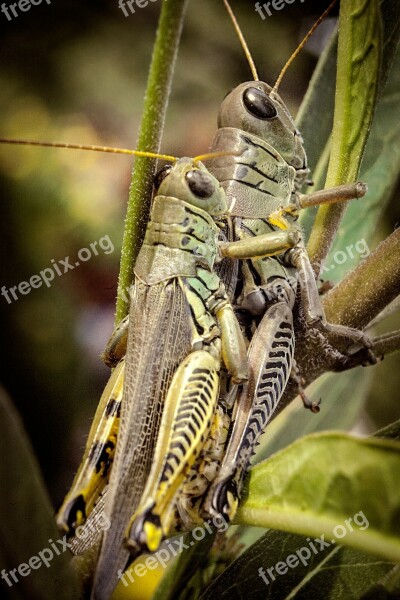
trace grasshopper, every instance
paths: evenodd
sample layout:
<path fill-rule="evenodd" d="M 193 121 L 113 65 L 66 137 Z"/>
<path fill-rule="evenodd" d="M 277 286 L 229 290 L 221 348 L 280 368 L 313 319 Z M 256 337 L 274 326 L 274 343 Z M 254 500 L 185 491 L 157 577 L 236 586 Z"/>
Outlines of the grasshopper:
<path fill-rule="evenodd" d="M 238 275 L 231 269 L 224 268 L 226 288 L 235 290 L 234 301 L 249 329 L 253 320 L 257 327 L 251 338 L 248 354 L 250 373 L 249 381 L 238 390 L 236 415 L 220 471 L 208 490 L 204 506 L 205 513 L 222 514 L 230 521 L 235 515 L 245 474 L 259 438 L 275 410 L 291 375 L 297 379 L 301 396 L 306 407 L 315 412 L 319 410 L 318 405 L 308 400 L 301 386 L 294 360 L 295 341 L 293 311 L 298 287 L 301 306 L 307 328 L 316 330 L 322 352 L 338 354 L 337 342 L 345 338 L 353 347 L 348 353 L 340 352 L 343 369 L 350 365 L 354 344 L 367 349 L 367 361 L 374 365 L 375 357 L 368 350 L 371 342 L 362 331 L 327 323 L 314 275 L 302 236 L 295 247 L 278 256 L 240 262 Z M 332 7 L 334 1 L 316 23 L 283 69 L 274 88 L 260 81 L 243 36 L 227 0 L 223 0 L 251 64 L 254 80 L 239 85 L 226 96 L 219 111 L 218 130 L 210 150 L 217 152 L 229 150 L 235 154 L 211 159 L 209 169 L 217 178 L 225 190 L 233 219 L 233 239 L 244 240 L 274 231 L 299 231 L 296 222 L 300 208 L 315 204 L 338 202 L 364 196 L 367 187 L 359 182 L 304 196 L 300 192 L 308 177 L 307 159 L 301 135 L 277 90 L 285 71 L 305 42 Z"/>
<path fill-rule="evenodd" d="M 124 539 L 135 553 L 140 548 L 156 549 L 162 538 L 181 526 L 185 528 L 204 515 L 220 512 L 232 519 L 238 502 L 243 478 L 258 439 L 279 402 L 293 366 L 294 344 L 293 307 L 298 285 L 308 325 L 368 345 L 368 340 L 358 331 L 334 328 L 325 322 L 314 277 L 296 221 L 299 208 L 325 201 L 337 201 L 364 194 L 365 189 L 359 185 L 333 190 L 328 194 L 317 193 L 307 200 L 299 193 L 308 175 L 307 161 L 300 134 L 276 90 L 261 82 L 255 72 L 253 81 L 238 86 L 223 102 L 213 149 L 236 154 L 212 159 L 209 168 L 227 193 L 233 224 L 227 241 L 215 241 L 219 229 L 208 215 L 222 219 L 227 210 L 223 193 L 214 179 L 210 178 L 219 201 L 213 206 L 187 195 L 187 172 L 206 170 L 187 162 L 178 163 L 159 185 L 144 248 L 135 266 L 136 280 L 132 293 L 129 326 L 126 320 L 114 335 L 105 355 L 109 364 L 118 364 L 102 397 L 92 428 L 82 466 L 57 518 L 61 528 L 70 534 L 104 506 L 111 518 L 112 526 L 103 536 L 95 583 L 95 597 L 107 597 L 117 572 L 124 569 L 130 558 Z M 196 243 L 179 248 L 181 257 L 190 257 L 191 271 L 181 270 L 183 264 L 155 251 L 156 240 L 165 224 L 160 213 L 161 196 L 172 199 L 173 219 L 166 224 L 179 227 L 176 210 L 186 204 L 207 223 L 200 235 L 208 235 L 204 256 L 195 252 Z M 212 398 L 188 446 L 178 455 L 173 443 L 182 444 L 183 433 L 178 426 L 185 407 L 185 372 L 197 369 L 197 359 L 207 372 Z M 248 353 L 250 379 L 246 382 L 244 343 L 225 289 L 229 290 L 242 317 L 257 324 Z M 234 384 L 243 383 L 227 404 L 218 396 L 221 358 Z M 186 230 L 178 230 L 171 237 L 172 244 L 185 246 Z M 233 403 L 237 412 L 228 442 L 225 446 Z M 220 278 L 213 267 L 219 253 L 224 259 Z M 196 424 L 195 408 L 192 404 L 188 423 Z M 209 476 L 200 475 L 205 464 L 210 470 Z M 172 356 L 166 356 L 165 347 L 175 348 Z M 239 272 L 230 266 L 240 258 Z M 157 249 L 178 250 L 165 244 Z M 219 473 L 215 464 L 224 458 Z M 218 447 L 214 457 L 212 453 L 214 441 Z M 201 506 L 193 508 L 199 497 Z M 277 258 L 261 258 L 275 254 Z"/>
<path fill-rule="evenodd" d="M 134 267 L 135 281 L 131 291 L 130 316 L 116 330 L 105 354 L 109 365 L 119 361 L 102 398 L 92 427 L 82 465 L 58 515 L 58 526 L 70 535 L 101 507 L 110 519 L 112 527 L 103 534 L 94 586 L 94 598 L 107 598 L 116 582 L 116 575 L 124 570 L 134 554 L 144 549 L 155 551 L 163 538 L 179 527 L 177 514 L 180 496 L 188 487 L 187 476 L 208 440 L 211 430 L 219 428 L 223 406 L 218 405 L 220 368 L 222 360 L 235 385 L 247 380 L 246 345 L 223 284 L 214 269 L 214 263 L 221 258 L 236 259 L 240 256 L 259 257 L 276 254 L 295 246 L 299 238 L 296 231 L 271 232 L 253 239 L 228 243 L 217 241 L 222 218 L 227 216 L 225 193 L 218 182 L 200 162 L 185 158 L 162 170 L 157 180 L 157 189 L 143 245 Z M 105 503 L 99 501 L 107 486 Z M 145 433 L 151 427 L 152 435 Z"/>

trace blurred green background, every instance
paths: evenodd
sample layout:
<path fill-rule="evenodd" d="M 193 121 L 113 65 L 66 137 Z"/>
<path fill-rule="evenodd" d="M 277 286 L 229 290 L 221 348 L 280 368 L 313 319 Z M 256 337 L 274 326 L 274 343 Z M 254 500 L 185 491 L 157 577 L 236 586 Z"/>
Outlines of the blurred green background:
<path fill-rule="evenodd" d="M 112 331 L 119 258 L 132 160 L 126 157 L 62 150 L 4 146 L 0 148 L 1 209 L 0 234 L 2 249 L 0 285 L 9 288 L 51 266 L 51 260 L 60 261 L 69 255 L 73 264 L 80 249 L 108 234 L 115 250 L 107 255 L 100 249 L 99 254 L 61 277 L 56 276 L 49 289 L 43 285 L 9 304 L 0 296 L 0 323 L 2 335 L 1 381 L 21 415 L 37 455 L 55 507 L 60 503 L 80 460 L 89 424 L 109 372 L 98 357 Z M 151 51 L 162 0 L 150 4 L 126 18 L 115 1 L 87 1 L 53 0 L 49 6 L 44 2 L 9 22 L 1 12 L 0 136 L 81 143 L 135 147 Z M 189 6 L 166 123 L 163 151 L 177 155 L 193 155 L 207 151 L 214 136 L 219 105 L 226 93 L 237 84 L 252 77 L 222 3 L 216 0 L 192 0 Z M 262 21 L 251 1 L 231 1 L 247 39 L 262 78 L 272 84 L 300 38 L 330 2 L 298 1 Z M 360 422 L 362 431 L 371 431 L 398 418 L 399 359 L 394 355 L 375 368 L 368 404 Z M 324 40 L 322 34 L 315 35 L 310 50 L 304 50 L 285 77 L 279 91 L 295 115 L 304 94 Z M 376 243 L 388 234 L 399 220 L 399 206 L 394 201 L 381 223 L 377 223 Z"/>

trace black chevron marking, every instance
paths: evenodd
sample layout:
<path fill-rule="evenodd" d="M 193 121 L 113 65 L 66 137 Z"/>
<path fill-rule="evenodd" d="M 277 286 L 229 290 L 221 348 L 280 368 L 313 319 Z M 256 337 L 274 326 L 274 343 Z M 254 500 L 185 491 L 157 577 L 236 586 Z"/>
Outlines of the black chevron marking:
<path fill-rule="evenodd" d="M 196 436 L 197 434 L 196 430 L 193 426 L 191 422 L 189 421 L 187 424 L 188 429 L 190 430 L 193 436 Z"/>
<path fill-rule="evenodd" d="M 261 179 L 256 185 L 255 185 L 243 180 L 234 178 L 233 181 L 235 181 L 250 188 L 258 190 L 258 191 L 267 195 L 270 197 L 276 198 L 276 195 L 272 194 L 271 191 L 264 190 L 259 187 L 263 182 Z"/>
<path fill-rule="evenodd" d="M 263 390 L 267 388 L 272 388 L 273 382 L 272 382 L 269 377 L 268 380 L 263 383 L 259 384 L 257 388 L 259 390 Z"/>
<path fill-rule="evenodd" d="M 241 139 L 246 143 L 254 147 L 259 148 L 268 154 L 273 158 L 276 160 L 276 155 L 271 152 L 270 150 L 259 144 L 258 144 L 245 135 L 240 135 Z"/>
<path fill-rule="evenodd" d="M 193 412 L 191 415 L 191 418 L 194 422 L 197 427 L 197 429 L 200 429 L 201 427 L 201 423 L 203 420 L 200 416 L 200 420 L 198 420 L 198 416 Z"/>
<path fill-rule="evenodd" d="M 180 431 L 178 436 L 181 440 L 183 446 L 183 441 L 185 441 L 186 443 L 186 450 L 184 451 L 187 451 L 187 449 L 192 443 L 192 441 L 186 432 L 187 431 Z M 173 448 L 175 442 L 172 445 Z M 183 437 L 183 440 L 182 439 Z"/>
<path fill-rule="evenodd" d="M 185 412 L 180 412 L 178 416 L 176 416 L 175 421 L 176 423 L 180 423 L 182 421 L 189 420 L 191 415 L 189 411 L 185 410 Z"/>
<path fill-rule="evenodd" d="M 243 166 L 252 170 L 261 175 L 266 179 L 275 183 L 279 184 L 279 181 L 276 179 L 267 175 L 267 174 L 260 169 L 256 167 L 256 163 L 245 163 L 239 162 L 236 164 Z"/>
<path fill-rule="evenodd" d="M 198 404 L 197 405 L 193 407 L 193 411 L 200 417 L 200 421 L 203 422 L 207 415 L 206 411 L 202 405 Z"/>
<path fill-rule="evenodd" d="M 275 351 L 270 353 L 270 357 L 273 358 L 285 358 L 286 354 L 284 350 L 278 350 L 280 351 Z"/>

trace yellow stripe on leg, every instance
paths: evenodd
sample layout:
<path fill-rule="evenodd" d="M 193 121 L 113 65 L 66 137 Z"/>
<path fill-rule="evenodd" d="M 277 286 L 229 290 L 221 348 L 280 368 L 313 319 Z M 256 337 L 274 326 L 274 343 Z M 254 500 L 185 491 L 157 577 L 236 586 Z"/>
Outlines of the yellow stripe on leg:
<path fill-rule="evenodd" d="M 141 505 L 129 524 L 128 546 L 130 538 L 132 544 L 138 544 L 154 551 L 170 528 L 173 511 L 169 510 L 186 474 L 194 463 L 206 440 L 210 430 L 219 390 L 219 361 L 208 352 L 201 350 L 192 353 L 181 363 L 174 376 L 167 396 L 155 452 L 154 463 L 143 496 Z"/>
<path fill-rule="evenodd" d="M 71 488 L 58 512 L 57 523 L 60 529 L 68 535 L 72 535 L 77 527 L 83 525 L 93 509 L 108 481 L 109 473 L 114 456 L 118 431 L 123 388 L 124 370 L 124 361 L 122 361 L 113 372 L 100 400 L 87 442 L 83 459 L 74 480 Z"/>

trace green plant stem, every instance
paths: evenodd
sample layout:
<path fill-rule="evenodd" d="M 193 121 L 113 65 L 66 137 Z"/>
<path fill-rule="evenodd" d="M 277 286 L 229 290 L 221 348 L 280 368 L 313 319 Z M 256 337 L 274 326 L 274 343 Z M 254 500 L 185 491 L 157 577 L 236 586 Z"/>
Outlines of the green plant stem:
<path fill-rule="evenodd" d="M 382 335 L 372 339 L 373 346 L 373 350 L 376 356 L 385 356 L 392 353 L 400 351 L 400 331 L 394 331 Z"/>
<path fill-rule="evenodd" d="M 324 307 L 328 321 L 362 329 L 391 302 L 399 295 L 400 279 L 400 229 L 397 229 L 384 241 L 353 271 L 339 284 L 327 294 L 324 303 Z"/>
<path fill-rule="evenodd" d="M 138 142 L 137 149 L 159 153 L 167 108 L 186 7 L 189 0 L 170 0 L 162 3 L 161 13 L 154 46 L 144 102 L 144 106 Z M 154 174 L 156 165 L 156 159 L 136 158 L 130 189 L 121 256 L 116 313 L 116 325 L 127 313 L 129 302 L 129 288 L 132 282 L 133 274 L 133 266 L 143 239 L 150 209 Z"/>
<path fill-rule="evenodd" d="M 341 4 L 339 23 L 338 59 L 334 120 L 332 139 L 332 148 L 325 188 L 332 187 L 357 180 L 364 150 L 373 116 L 377 96 L 381 58 L 381 25 L 378 1 L 344 0 Z M 308 251 L 317 276 L 334 240 L 347 204 L 339 203 L 335 205 L 322 206 L 318 212 L 308 245 Z"/>
<path fill-rule="evenodd" d="M 400 310 L 400 294 L 388 305 L 386 306 L 384 310 L 380 313 L 369 323 L 368 327 L 372 327 L 378 324 L 393 314 Z"/>

